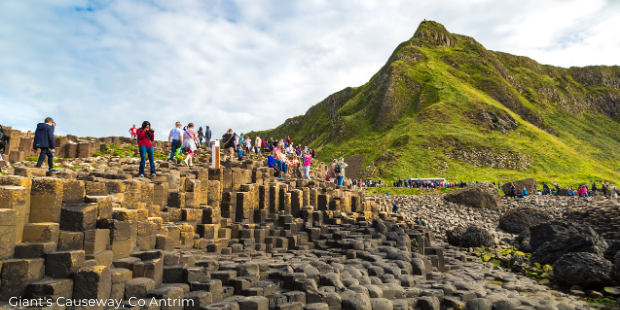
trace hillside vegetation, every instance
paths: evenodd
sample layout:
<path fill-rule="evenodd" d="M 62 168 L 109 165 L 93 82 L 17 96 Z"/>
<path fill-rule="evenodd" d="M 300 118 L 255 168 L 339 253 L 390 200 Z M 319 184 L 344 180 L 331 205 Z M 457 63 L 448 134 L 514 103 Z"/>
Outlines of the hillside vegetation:
<path fill-rule="evenodd" d="M 390 180 L 400 177 L 445 177 L 451 180 L 498 180 L 502 182 L 533 176 L 542 181 L 558 181 L 564 185 L 576 185 L 593 179 L 620 182 L 620 68 L 600 66 L 580 68 L 563 68 L 540 64 L 528 58 L 487 50 L 473 38 L 450 33 L 439 22 L 423 21 L 411 39 L 400 44 L 382 68 L 365 85 L 343 89 L 310 108 L 305 114 L 287 120 L 277 128 L 256 133 L 269 137 L 280 138 L 289 134 L 293 142 L 316 148 L 319 159 L 327 161 L 336 157 L 366 153 L 366 165 L 374 160 L 379 177 Z"/>

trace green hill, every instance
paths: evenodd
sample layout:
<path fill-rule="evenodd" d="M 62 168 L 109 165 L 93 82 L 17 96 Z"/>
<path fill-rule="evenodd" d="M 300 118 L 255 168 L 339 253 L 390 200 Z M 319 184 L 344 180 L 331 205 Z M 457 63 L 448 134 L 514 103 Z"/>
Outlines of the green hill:
<path fill-rule="evenodd" d="M 390 180 L 400 177 L 445 177 L 451 180 L 507 180 L 533 176 L 544 181 L 557 180 L 565 185 L 575 185 L 594 179 L 620 183 L 620 67 L 595 66 L 580 68 L 563 68 L 540 64 L 528 58 L 487 50 L 473 38 L 448 32 L 442 24 L 424 20 L 411 39 L 400 44 L 382 68 L 365 85 L 343 89 L 310 108 L 306 114 L 289 119 L 277 128 L 256 133 L 270 137 L 279 138 L 289 135 L 293 142 L 316 148 L 319 159 L 327 161 L 336 157 L 366 153 L 366 165 L 374 160 L 379 177 Z"/>

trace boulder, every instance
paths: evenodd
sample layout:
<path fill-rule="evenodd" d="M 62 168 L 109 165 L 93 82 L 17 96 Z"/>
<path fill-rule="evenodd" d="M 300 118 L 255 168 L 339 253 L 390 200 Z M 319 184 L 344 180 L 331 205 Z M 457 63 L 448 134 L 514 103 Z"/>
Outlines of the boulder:
<path fill-rule="evenodd" d="M 519 235 L 516 239 L 517 244 L 517 248 L 521 251 L 526 252 L 531 252 L 532 250 L 530 243 L 531 236 L 530 229 L 524 229 Z"/>
<path fill-rule="evenodd" d="M 533 226 L 552 220 L 554 216 L 549 212 L 537 208 L 524 206 L 520 207 L 514 208 L 504 213 L 499 220 L 499 228 L 507 232 L 514 234 L 519 234 L 524 230 L 528 229 Z"/>
<path fill-rule="evenodd" d="M 553 272 L 556 280 L 560 283 L 568 287 L 575 285 L 579 285 L 586 288 L 599 288 L 610 284 L 613 282 L 610 276 L 612 268 L 611 262 L 596 254 L 585 252 L 573 252 L 562 255 L 556 262 L 553 268 Z"/>
<path fill-rule="evenodd" d="M 466 205 L 478 208 L 498 209 L 502 204 L 502 202 L 495 186 L 488 182 L 483 182 L 453 191 L 445 195 L 444 199 L 450 202 Z"/>
<path fill-rule="evenodd" d="M 616 253 L 614 260 L 614 266 L 611 274 L 613 279 L 618 283 L 620 283 L 620 251 Z"/>
<path fill-rule="evenodd" d="M 460 246 L 461 239 L 463 234 L 464 234 L 467 229 L 467 227 L 462 226 L 458 226 L 446 232 L 446 234 L 447 240 L 450 245 L 455 246 Z"/>
<path fill-rule="evenodd" d="M 556 220 L 536 225 L 530 228 L 530 245 L 533 252 L 531 260 L 543 264 L 553 264 L 563 255 L 570 252 L 588 252 L 603 257 L 604 251 L 609 247 L 604 239 L 594 231 L 591 227 L 587 225 L 569 221 Z"/>
<path fill-rule="evenodd" d="M 513 182 L 517 191 L 522 191 L 525 187 L 531 196 L 536 194 L 537 186 L 537 182 L 535 178 L 528 178 L 526 179 L 514 181 Z M 505 184 L 504 183 L 501 187 L 502 192 L 503 190 L 504 195 L 508 196 L 510 192 L 510 187 L 511 183 L 509 182 Z"/>
<path fill-rule="evenodd" d="M 480 227 L 474 226 L 469 226 L 461 238 L 460 247 L 490 247 L 494 246 L 494 239 L 489 231 Z"/>
<path fill-rule="evenodd" d="M 605 250 L 604 255 L 604 257 L 610 261 L 614 262 L 613 261 L 615 256 L 620 250 L 620 240 L 616 240 Z"/>

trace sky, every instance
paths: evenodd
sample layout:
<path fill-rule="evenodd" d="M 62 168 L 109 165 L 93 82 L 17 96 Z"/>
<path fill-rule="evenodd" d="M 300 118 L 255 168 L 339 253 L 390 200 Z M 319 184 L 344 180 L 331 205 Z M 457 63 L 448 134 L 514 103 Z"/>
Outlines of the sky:
<path fill-rule="evenodd" d="M 32 130 L 47 116 L 53 117 L 57 124 L 56 134 L 85 136 L 127 136 L 129 127 L 150 121 L 158 139 L 165 140 L 177 120 L 185 124 L 192 122 L 198 127 L 210 126 L 217 138 L 230 127 L 237 133 L 275 128 L 289 118 L 305 113 L 308 108 L 341 89 L 366 83 L 385 63 L 398 44 L 411 38 L 420 22 L 426 19 L 441 23 L 451 32 L 471 36 L 489 49 L 530 57 L 541 63 L 565 67 L 593 65 L 620 65 L 620 1 L 612 0 L 469 0 L 331 0 L 257 0 L 235 1 L 161 0 L 88 1 L 84 0 L 0 0 L 0 124 L 26 131 Z"/>

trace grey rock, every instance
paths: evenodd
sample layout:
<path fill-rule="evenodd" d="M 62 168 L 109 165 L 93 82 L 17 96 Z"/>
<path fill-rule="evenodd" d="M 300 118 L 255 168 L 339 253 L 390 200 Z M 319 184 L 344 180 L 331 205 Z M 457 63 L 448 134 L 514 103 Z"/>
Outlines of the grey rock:
<path fill-rule="evenodd" d="M 598 288 L 613 283 L 610 277 L 610 273 L 612 269 L 612 264 L 607 260 L 593 253 L 581 252 L 567 253 L 561 257 L 556 262 L 553 268 L 553 272 L 556 280 L 561 283 L 567 286 L 578 285 L 588 288 Z"/>

